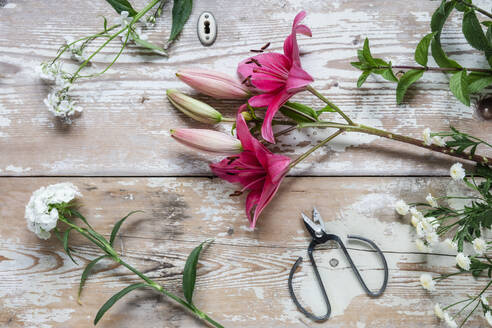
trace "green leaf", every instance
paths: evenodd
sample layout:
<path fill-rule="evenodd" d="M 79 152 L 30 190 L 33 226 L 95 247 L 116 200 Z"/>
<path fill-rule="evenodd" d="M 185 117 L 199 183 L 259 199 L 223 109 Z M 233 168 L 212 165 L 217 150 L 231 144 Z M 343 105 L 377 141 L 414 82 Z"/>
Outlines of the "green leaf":
<path fill-rule="evenodd" d="M 472 3 L 471 0 L 463 0 L 456 3 L 456 9 L 460 11 L 460 12 L 464 12 L 469 10 L 469 7 L 464 4 L 465 3 L 471 4 Z"/>
<path fill-rule="evenodd" d="M 281 108 L 280 110 L 282 114 L 290 118 L 296 122 L 313 122 L 318 121 L 318 115 L 316 111 L 310 107 L 300 103 L 292 102 L 286 102 Z"/>
<path fill-rule="evenodd" d="M 463 34 L 468 42 L 471 46 L 478 50 L 482 50 L 483 51 L 490 47 L 489 42 L 483 31 L 479 21 L 473 9 L 465 12 L 463 16 L 462 28 Z"/>
<path fill-rule="evenodd" d="M 104 21 L 103 26 L 104 28 L 104 32 L 107 32 L 107 21 L 106 17 L 103 16 Z"/>
<path fill-rule="evenodd" d="M 410 70 L 405 73 L 400 79 L 397 86 L 396 93 L 397 104 L 401 104 L 406 93 L 408 88 L 414 83 L 422 77 L 424 73 L 424 70 L 417 70 L 413 69 L 415 70 Z"/>
<path fill-rule="evenodd" d="M 398 80 L 394 74 L 392 68 L 386 68 L 388 69 L 384 69 L 382 73 L 380 73 L 382 77 L 389 81 L 394 82 L 398 82 Z M 391 66 L 391 61 L 390 64 L 389 62 L 390 66 Z"/>
<path fill-rule="evenodd" d="M 316 112 L 319 118 L 319 115 L 325 112 L 336 112 L 336 109 L 330 106 L 331 105 L 327 105 L 321 109 L 316 111 Z"/>
<path fill-rule="evenodd" d="M 185 298 L 192 305 L 192 300 L 196 279 L 196 269 L 198 261 L 199 256 L 204 244 L 209 241 L 204 241 L 191 252 L 188 257 L 184 268 L 183 275 L 182 286 Z"/>
<path fill-rule="evenodd" d="M 122 11 L 126 11 L 128 12 L 130 17 L 131 17 L 137 14 L 137 12 L 131 5 L 127 0 L 106 0 L 116 11 L 119 15 Z"/>
<path fill-rule="evenodd" d="M 114 295 L 100 308 L 94 320 L 94 325 L 96 325 L 103 316 L 117 301 L 130 292 L 138 288 L 148 287 L 150 286 L 146 283 L 135 283 L 125 288 Z"/>
<path fill-rule="evenodd" d="M 116 223 L 113 228 L 110 236 L 110 240 L 109 242 L 112 247 L 114 242 L 114 241 L 119 230 L 122 224 L 127 218 L 133 214 L 140 212 L 144 213 L 142 212 L 144 211 L 138 210 L 137 211 L 133 211 L 129 213 L 124 217 L 118 221 Z"/>
<path fill-rule="evenodd" d="M 437 64 L 441 67 L 450 68 L 461 68 L 461 65 L 447 56 L 442 48 L 440 41 L 440 40 L 436 39 L 437 35 L 433 37 L 435 38 L 431 41 L 431 49 L 432 55 Z"/>
<path fill-rule="evenodd" d="M 492 75 L 484 73 L 475 72 L 471 72 L 468 76 L 468 91 L 470 94 L 477 93 L 481 91 L 488 86 L 492 85 Z"/>
<path fill-rule="evenodd" d="M 367 71 L 363 71 L 359 78 L 357 82 L 357 87 L 360 88 L 369 76 L 370 76 L 371 72 L 370 70 L 365 70 Z"/>
<path fill-rule="evenodd" d="M 73 258 L 71 254 L 71 251 L 68 245 L 68 240 L 70 231 L 74 228 L 70 227 L 64 232 L 63 239 L 63 246 L 66 253 L 73 262 L 73 263 L 77 264 L 77 263 Z"/>
<path fill-rule="evenodd" d="M 414 57 L 416 62 L 421 65 L 423 66 L 427 66 L 428 60 L 428 54 L 430 43 L 436 33 L 437 32 L 433 32 L 423 37 L 417 46 Z"/>
<path fill-rule="evenodd" d="M 450 80 L 450 88 L 455 97 L 459 100 L 464 104 L 470 107 L 470 101 L 468 87 L 466 70 L 462 70 L 453 74 Z"/>
<path fill-rule="evenodd" d="M 172 23 L 171 34 L 168 42 L 171 42 L 175 40 L 183 28 L 189 17 L 192 11 L 193 0 L 174 0 L 172 12 Z"/>
<path fill-rule="evenodd" d="M 159 54 L 164 56 L 168 56 L 167 52 L 162 48 L 154 44 L 142 39 L 138 38 L 137 37 L 134 41 L 136 44 L 140 46 L 151 50 Z"/>
<path fill-rule="evenodd" d="M 456 61 L 449 59 L 442 48 L 440 41 L 440 34 L 445 23 L 449 15 L 457 2 L 453 0 L 448 2 L 445 0 L 443 0 L 440 7 L 433 13 L 431 21 L 431 31 L 435 33 L 434 37 L 431 42 L 431 52 L 433 57 L 437 64 L 441 67 L 447 67 L 462 68 Z"/>
<path fill-rule="evenodd" d="M 78 293 L 77 297 L 77 301 L 80 305 L 80 298 L 83 287 L 85 283 L 91 270 L 97 262 L 99 262 L 101 259 L 109 257 L 107 255 L 103 255 L 99 257 L 98 257 L 90 262 L 88 264 L 82 273 L 79 285 Z"/>
<path fill-rule="evenodd" d="M 369 41 L 367 37 L 364 42 L 362 53 L 363 59 L 364 57 L 365 62 L 371 65 L 375 66 L 377 65 L 371 54 L 369 45 Z"/>

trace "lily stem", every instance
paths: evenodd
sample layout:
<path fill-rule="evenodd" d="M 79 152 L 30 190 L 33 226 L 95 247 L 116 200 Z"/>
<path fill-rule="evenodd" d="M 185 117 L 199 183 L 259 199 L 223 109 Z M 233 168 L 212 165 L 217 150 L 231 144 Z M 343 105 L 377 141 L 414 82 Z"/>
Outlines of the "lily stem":
<path fill-rule="evenodd" d="M 486 73 L 492 73 L 492 69 L 470 68 L 465 68 L 463 67 L 459 68 L 437 67 L 418 66 L 402 65 L 392 65 L 391 67 L 389 66 L 377 66 L 373 68 L 380 69 L 386 68 L 401 69 L 407 69 L 422 70 L 426 71 L 447 72 L 453 72 L 465 70 L 470 71 Z"/>
<path fill-rule="evenodd" d="M 333 139 L 337 136 L 344 132 L 344 131 L 345 130 L 341 129 L 331 135 L 327 138 L 322 141 L 315 146 L 310 149 L 300 156 L 297 159 L 290 163 L 289 167 L 289 171 L 291 169 L 298 164 L 312 153 Z"/>
<path fill-rule="evenodd" d="M 314 95 L 324 102 L 333 109 L 339 114 L 346 120 L 348 124 L 353 125 L 354 125 L 353 121 L 339 108 L 334 104 L 331 102 L 316 90 L 311 86 L 309 84 L 306 89 Z"/>
<path fill-rule="evenodd" d="M 459 0 L 457 1 L 464 5 L 468 7 L 472 8 L 484 15 L 490 18 L 492 18 L 492 13 L 490 13 L 478 7 L 477 6 L 462 0 Z"/>
<path fill-rule="evenodd" d="M 378 136 L 402 142 L 449 155 L 455 157 L 473 161 L 484 165 L 492 163 L 492 158 L 484 156 L 462 152 L 457 152 L 451 148 L 445 146 L 427 145 L 421 140 L 397 134 L 360 124 L 353 123 L 352 125 L 338 123 L 334 122 L 321 121 L 319 122 L 299 123 L 299 128 L 312 127 L 316 127 L 335 128 L 352 132 L 359 132 Z"/>

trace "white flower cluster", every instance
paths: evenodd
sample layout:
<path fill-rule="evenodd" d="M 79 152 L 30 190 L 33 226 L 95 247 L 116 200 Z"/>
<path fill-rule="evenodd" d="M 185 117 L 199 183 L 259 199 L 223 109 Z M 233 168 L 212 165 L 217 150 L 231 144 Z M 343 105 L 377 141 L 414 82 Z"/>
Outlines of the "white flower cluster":
<path fill-rule="evenodd" d="M 425 128 L 422 132 L 424 143 L 424 145 L 429 146 L 433 144 L 438 146 L 442 147 L 446 146 L 446 142 L 439 136 L 431 136 L 431 132 L 430 128 Z"/>
<path fill-rule="evenodd" d="M 80 63 L 81 63 L 87 60 L 84 49 L 82 46 L 77 46 L 75 42 L 73 45 L 74 39 L 70 37 L 65 37 L 66 46 L 68 47 L 68 52 L 69 50 L 72 59 Z"/>
<path fill-rule="evenodd" d="M 133 27 L 135 26 L 131 26 L 127 33 L 126 33 L 120 37 L 123 43 L 126 39 L 128 34 L 128 41 L 133 41 L 137 39 L 143 40 L 147 40 L 148 36 L 142 33 L 142 28 L 139 26 Z M 129 15 L 128 11 L 122 11 L 119 17 L 118 17 L 114 20 L 115 25 L 121 25 L 122 29 L 126 27 L 132 22 L 133 18 L 128 16 Z"/>
<path fill-rule="evenodd" d="M 25 217 L 27 221 L 28 229 L 36 234 L 40 239 L 48 239 L 50 236 L 50 231 L 56 227 L 59 216 L 58 210 L 52 206 L 54 205 L 64 203 L 68 203 L 73 200 L 76 196 L 81 196 L 76 186 L 71 183 L 57 183 L 59 184 L 50 185 L 46 187 L 42 187 L 34 192 L 27 205 L 25 211 Z"/>
<path fill-rule="evenodd" d="M 453 328 L 457 327 L 457 325 L 455 321 L 450 315 L 447 311 L 445 311 L 441 308 L 439 303 L 436 303 L 434 306 L 434 312 L 437 317 L 441 320 L 445 320 L 444 321 L 448 327 Z"/>
<path fill-rule="evenodd" d="M 439 226 L 438 220 L 434 217 L 424 217 L 424 215 L 414 207 L 411 207 L 402 200 L 399 200 L 395 205 L 395 210 L 401 215 L 411 214 L 411 224 L 415 227 L 416 231 L 418 237 L 415 242 L 418 250 L 422 252 L 426 252 L 440 240 L 437 233 L 437 229 Z M 430 204 L 438 206 L 436 201 L 430 193 L 427 197 Z"/>
<path fill-rule="evenodd" d="M 78 106 L 75 106 L 75 102 L 70 99 L 69 91 L 72 85 L 67 76 L 67 73 L 62 70 L 60 64 L 56 63 L 52 64 L 46 63 L 41 63 L 39 75 L 42 80 L 51 86 L 50 92 L 44 102 L 48 109 L 54 116 L 62 118 L 68 123 L 71 122 L 70 117 L 77 112 L 81 112 L 82 108 Z"/>

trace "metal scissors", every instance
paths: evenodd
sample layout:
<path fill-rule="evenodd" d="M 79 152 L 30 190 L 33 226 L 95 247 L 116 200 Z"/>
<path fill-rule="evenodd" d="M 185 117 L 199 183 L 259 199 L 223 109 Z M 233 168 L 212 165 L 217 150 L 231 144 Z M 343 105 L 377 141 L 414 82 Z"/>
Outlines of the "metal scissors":
<path fill-rule="evenodd" d="M 348 234 L 347 238 L 352 239 L 356 239 L 368 243 L 378 254 L 382 261 L 384 269 L 384 279 L 381 288 L 376 292 L 372 292 L 367 286 L 360 274 L 341 239 L 336 235 L 327 233 L 325 225 L 321 216 L 318 211 L 314 207 L 313 212 L 312 220 L 303 213 L 301 213 L 306 228 L 313 238 L 308 247 L 308 253 L 317 281 L 322 293 L 327 309 L 326 313 L 322 316 L 317 316 L 305 309 L 299 302 L 294 292 L 292 282 L 293 276 L 297 268 L 302 261 L 302 257 L 299 257 L 291 269 L 288 280 L 288 284 L 290 295 L 297 308 L 301 312 L 307 317 L 315 321 L 325 321 L 331 316 L 331 306 L 322 280 L 320 275 L 313 255 L 316 245 L 322 244 L 332 240 L 336 241 L 339 245 L 347 259 L 356 277 L 367 295 L 371 297 L 377 297 L 383 294 L 386 288 L 388 280 L 388 266 L 384 255 L 377 245 L 372 241 L 363 237 Z"/>

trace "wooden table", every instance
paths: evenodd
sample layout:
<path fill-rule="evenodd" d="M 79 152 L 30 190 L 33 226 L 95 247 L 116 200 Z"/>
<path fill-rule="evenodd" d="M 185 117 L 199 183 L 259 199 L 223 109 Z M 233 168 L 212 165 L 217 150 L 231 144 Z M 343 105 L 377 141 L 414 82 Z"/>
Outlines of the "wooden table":
<path fill-rule="evenodd" d="M 48 91 L 35 72 L 39 64 L 53 57 L 66 36 L 77 37 L 92 34 L 103 26 L 101 16 L 117 17 L 105 1 L 0 0 L 0 173 L 0 323 L 3 327 L 90 327 L 98 308 L 115 292 L 138 279 L 127 271 L 108 262 L 97 266 L 83 293 L 81 306 L 75 300 L 82 267 L 101 253 L 84 239 L 73 238 L 77 266 L 70 261 L 55 238 L 44 242 L 27 230 L 23 210 L 32 192 L 41 186 L 64 181 L 74 182 L 83 193 L 80 209 L 100 233 L 110 234 L 111 224 L 131 210 L 145 210 L 125 222 L 117 241 L 125 259 L 174 292 L 180 293 L 181 275 L 187 254 L 199 243 L 208 238 L 216 239 L 200 258 L 195 304 L 227 327 L 416 327 L 440 325 L 432 312 L 433 303 L 449 304 L 482 287 L 484 281 L 461 275 L 438 284 L 438 292 L 431 294 L 419 287 L 419 274 L 453 272 L 454 256 L 443 248 L 429 254 L 419 253 L 413 243 L 416 236 L 407 219 L 402 219 L 392 210 L 395 200 L 422 201 L 428 192 L 438 195 L 456 191 L 460 187 L 449 182 L 448 169 L 455 160 L 417 148 L 362 135 L 350 134 L 339 137 L 294 170 L 262 216 L 255 231 L 248 230 L 244 212 L 244 197 L 229 197 L 236 187 L 212 177 L 207 164 L 217 158 L 195 153 L 170 139 L 169 129 L 176 127 L 202 127 L 174 110 L 165 97 L 167 87 L 193 92 L 173 75 L 179 67 L 202 67 L 233 73 L 239 60 L 249 55 L 249 50 L 271 41 L 273 50 L 280 51 L 295 14 L 303 8 L 309 13 L 305 23 L 313 29 L 313 38 L 300 37 L 303 64 L 315 79 L 314 85 L 359 122 L 418 137 L 426 126 L 434 131 L 445 130 L 450 125 L 490 140 L 492 126 L 452 96 L 447 86 L 449 75 L 428 74 L 410 90 L 403 106 L 395 105 L 395 85 L 371 76 L 361 90 L 355 84 L 359 72 L 350 66 L 365 37 L 371 38 L 373 54 L 400 64 L 410 64 L 418 40 L 429 31 L 429 19 L 438 1 L 377 1 L 347 0 L 302 2 L 297 0 L 237 1 L 195 1 L 194 11 L 178 42 L 171 48 L 169 60 L 136 48 L 128 49 L 113 68 L 100 78 L 81 81 L 73 93 L 85 112 L 68 127 L 55 120 L 42 103 Z M 375 240 L 385 253 L 391 271 L 387 292 L 378 299 L 369 299 L 358 284 L 339 250 L 330 245 L 316 255 L 333 307 L 333 318 L 322 324 L 311 323 L 298 312 L 288 295 L 287 275 L 297 256 L 305 256 L 309 238 L 300 220 L 300 211 L 308 212 L 314 205 L 320 210 L 333 234 L 357 233 Z M 147 290 L 134 292 L 115 305 L 100 322 L 99 327 L 203 327 L 202 323 L 168 300 Z M 449 53 L 467 65 L 487 67 L 462 38 L 458 14 L 448 21 L 442 39 Z M 294 278 L 294 287 L 302 302 L 320 313 L 323 308 L 310 265 L 306 262 Z M 273 149 L 295 157 L 310 147 L 310 142 L 322 139 L 328 131 L 307 131 L 284 136 Z M 214 13 L 219 25 L 218 39 L 211 48 L 202 47 L 196 36 L 196 19 L 205 9 Z M 376 256 L 359 245 L 349 247 L 364 276 L 376 287 L 383 276 Z M 149 33 L 151 40 L 162 45 L 170 30 L 170 7 L 168 3 L 163 19 Z M 231 116 L 240 103 L 197 96 Z M 106 48 L 92 65 L 102 69 L 119 47 L 118 41 Z M 320 103 L 309 94 L 299 94 L 295 98 L 313 106 Z M 477 315 L 469 326 L 486 325 Z M 134 1 L 140 9 L 146 1 Z M 487 8 L 487 0 L 477 2 Z"/>

